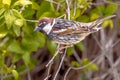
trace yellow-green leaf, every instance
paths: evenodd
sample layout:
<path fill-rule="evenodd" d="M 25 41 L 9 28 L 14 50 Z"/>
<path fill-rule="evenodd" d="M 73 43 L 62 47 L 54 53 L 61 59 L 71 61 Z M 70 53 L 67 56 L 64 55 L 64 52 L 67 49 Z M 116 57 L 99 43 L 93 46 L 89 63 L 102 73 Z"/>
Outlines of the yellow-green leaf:
<path fill-rule="evenodd" d="M 2 3 L 6 5 L 10 6 L 11 2 L 11 0 L 3 0 Z"/>
<path fill-rule="evenodd" d="M 20 2 L 23 6 L 27 5 L 32 4 L 32 2 L 28 0 L 20 0 Z"/>
<path fill-rule="evenodd" d="M 5 17 L 5 21 L 8 29 L 10 29 L 13 24 L 14 19 L 15 19 L 13 15 L 11 15 L 10 11 L 6 11 L 4 15 Z"/>
<path fill-rule="evenodd" d="M 47 40 L 47 46 L 51 54 L 54 54 L 56 50 L 57 45 L 56 44 L 55 42 Z"/>
<path fill-rule="evenodd" d="M 91 17 L 90 18 L 91 21 L 96 19 L 99 18 L 99 14 L 95 13 L 92 13 Z"/>
<path fill-rule="evenodd" d="M 7 48 L 8 51 L 20 54 L 25 52 L 23 50 L 21 47 L 21 46 L 18 41 L 14 40 L 11 40 L 11 41 Z"/>
<path fill-rule="evenodd" d="M 19 18 L 23 18 L 19 11 L 14 9 L 12 9 L 12 11 L 15 17 Z"/>
<path fill-rule="evenodd" d="M 16 19 L 14 22 L 15 25 L 19 27 L 23 26 L 23 20 L 21 19 Z"/>
<path fill-rule="evenodd" d="M 7 33 L 6 32 L 4 33 L 0 33 L 0 38 L 1 38 L 5 37 Z"/>
<path fill-rule="evenodd" d="M 109 27 L 108 26 L 108 24 L 110 28 L 113 28 L 113 21 L 111 20 L 106 20 L 105 22 L 104 20 L 103 26 L 102 24 L 103 28 Z"/>
<path fill-rule="evenodd" d="M 84 46 L 82 42 L 79 43 L 75 45 L 79 48 L 79 50 L 83 51 L 84 50 Z"/>
<path fill-rule="evenodd" d="M 0 10 L 0 16 L 4 13 L 5 9 L 3 8 L 1 9 Z"/>
<path fill-rule="evenodd" d="M 16 70 L 12 70 L 12 73 L 15 79 L 16 80 L 18 80 L 18 76 L 19 76 L 17 71 Z"/>
<path fill-rule="evenodd" d="M 20 27 L 19 26 L 15 26 L 14 24 L 13 29 L 13 30 L 17 37 L 18 36 L 20 35 Z"/>
<path fill-rule="evenodd" d="M 109 4 L 106 8 L 104 12 L 105 16 L 108 15 L 113 15 L 111 14 L 115 13 L 118 8 L 118 4 Z"/>
<path fill-rule="evenodd" d="M 71 66 L 78 67 L 80 67 L 80 64 L 76 61 L 72 61 L 71 64 Z"/>
<path fill-rule="evenodd" d="M 30 62 L 30 54 L 28 52 L 24 53 L 24 55 L 22 57 L 25 63 L 25 64 L 29 64 Z"/>
<path fill-rule="evenodd" d="M 74 51 L 74 47 L 69 47 L 67 50 L 67 55 L 70 56 L 72 55 Z"/>
<path fill-rule="evenodd" d="M 19 5 L 25 6 L 28 5 L 32 4 L 32 2 L 28 0 L 20 0 L 16 2 L 15 1 L 14 6 Z"/>
<path fill-rule="evenodd" d="M 36 3 L 34 2 L 32 2 L 32 8 L 38 10 L 40 6 Z"/>

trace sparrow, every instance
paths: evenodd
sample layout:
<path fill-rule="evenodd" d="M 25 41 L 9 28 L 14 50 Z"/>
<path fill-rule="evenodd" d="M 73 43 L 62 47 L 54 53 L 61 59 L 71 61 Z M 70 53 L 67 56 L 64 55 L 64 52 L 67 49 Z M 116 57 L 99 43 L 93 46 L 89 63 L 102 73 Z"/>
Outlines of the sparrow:
<path fill-rule="evenodd" d="M 85 37 L 92 33 L 99 31 L 101 28 L 102 30 L 101 24 L 106 20 L 114 17 L 117 15 L 112 15 L 104 18 L 98 19 L 94 21 L 90 22 L 87 23 L 74 21 L 65 19 L 53 18 L 49 18 L 45 17 L 39 20 L 37 27 L 33 30 L 35 31 L 39 31 L 46 35 L 49 38 L 59 44 L 61 44 L 69 46 L 73 46 L 73 45 L 78 43 L 84 39 L 85 39 Z"/>

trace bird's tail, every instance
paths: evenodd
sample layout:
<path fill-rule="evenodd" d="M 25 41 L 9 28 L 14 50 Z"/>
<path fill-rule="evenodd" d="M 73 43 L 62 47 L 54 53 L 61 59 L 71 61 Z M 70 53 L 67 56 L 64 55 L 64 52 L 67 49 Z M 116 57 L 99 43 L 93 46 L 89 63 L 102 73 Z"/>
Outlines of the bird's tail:
<path fill-rule="evenodd" d="M 102 27 L 98 27 L 106 20 L 114 17 L 117 15 L 112 15 L 107 17 L 99 19 L 98 19 L 93 22 L 92 21 L 91 28 L 96 28 L 100 29 Z"/>

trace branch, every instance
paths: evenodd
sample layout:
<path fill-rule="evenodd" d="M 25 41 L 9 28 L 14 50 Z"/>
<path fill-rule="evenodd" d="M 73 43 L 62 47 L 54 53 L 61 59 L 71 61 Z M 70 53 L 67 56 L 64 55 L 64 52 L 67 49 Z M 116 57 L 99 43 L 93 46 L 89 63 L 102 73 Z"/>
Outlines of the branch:
<path fill-rule="evenodd" d="M 57 50 L 54 55 L 49 61 L 46 66 L 47 67 L 51 64 L 52 64 L 53 61 L 55 57 L 56 57 L 60 50 L 59 51 L 60 44 L 58 44 L 57 49 Z"/>
<path fill-rule="evenodd" d="M 67 8 L 68 20 L 70 20 L 70 7 L 68 1 L 69 0 L 66 0 Z"/>
<path fill-rule="evenodd" d="M 50 64 L 48 68 L 47 75 L 47 77 L 43 80 L 47 80 L 51 77 L 50 72 L 52 64 Z"/>
<path fill-rule="evenodd" d="M 100 55 L 98 56 L 93 60 L 89 63 L 81 67 L 76 68 L 78 67 L 69 67 L 65 74 L 64 79 L 65 80 L 66 80 L 66 78 L 71 69 L 76 70 L 78 70 L 83 69 L 87 67 L 93 63 L 101 56 L 103 55 Z"/>
<path fill-rule="evenodd" d="M 39 22 L 39 20 L 32 20 L 24 19 L 25 21 L 32 22 Z"/>
<path fill-rule="evenodd" d="M 66 55 L 67 48 L 65 48 L 65 51 L 60 62 L 60 64 L 57 71 L 56 72 L 55 76 L 54 76 L 53 80 L 56 80 L 58 73 L 59 72 L 61 67 Z"/>
<path fill-rule="evenodd" d="M 20 12 L 21 14 L 24 9 L 25 11 L 25 6 L 22 6 L 21 10 L 20 8 Z"/>

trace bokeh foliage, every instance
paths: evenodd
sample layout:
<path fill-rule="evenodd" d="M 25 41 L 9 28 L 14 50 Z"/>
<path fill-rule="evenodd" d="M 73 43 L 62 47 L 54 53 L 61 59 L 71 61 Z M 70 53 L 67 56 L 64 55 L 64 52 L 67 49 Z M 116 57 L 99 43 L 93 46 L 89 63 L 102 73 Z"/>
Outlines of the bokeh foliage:
<path fill-rule="evenodd" d="M 45 36 L 41 33 L 39 32 L 35 32 L 33 31 L 35 27 L 37 24 L 33 22 L 27 21 L 27 19 L 32 20 L 38 20 L 43 17 L 58 17 L 64 14 L 68 15 L 67 14 L 66 9 L 67 11 L 67 6 L 65 0 L 55 0 L 59 3 L 58 4 L 53 3 L 48 1 L 42 0 L 0 0 L 0 77 L 6 80 L 13 80 L 13 77 L 17 80 L 21 80 L 19 73 L 23 71 L 29 66 L 29 69 L 33 69 L 36 64 L 37 61 L 32 59 L 30 55 L 31 55 L 32 52 L 36 52 L 38 48 L 40 48 L 47 47 L 52 55 L 53 53 L 54 55 L 57 45 L 53 42 L 51 41 Z M 73 3 L 71 3 L 70 9 L 71 17 L 70 15 L 71 20 L 86 22 L 92 21 L 100 17 L 101 16 L 103 17 L 111 15 L 117 10 L 117 4 L 109 4 L 105 6 L 103 5 L 98 5 L 98 7 L 97 8 L 93 8 L 91 9 L 91 5 L 89 4 L 93 1 L 91 0 L 76 0 L 76 4 L 78 5 L 74 5 L 74 0 L 73 1 Z M 111 28 L 113 28 L 113 24 L 112 20 L 108 20 L 104 22 L 103 27 L 107 27 L 109 24 Z M 90 64 L 92 65 L 85 69 L 85 71 L 90 70 L 96 70 L 98 69 L 96 65 L 94 64 Z M 84 49 L 84 47 L 82 43 L 77 43 L 79 44 L 75 45 L 79 50 L 83 51 Z M 68 49 L 67 54 L 69 56 L 73 54 L 74 48 L 72 47 Z M 70 63 L 73 66 L 80 66 L 78 62 L 74 61 Z M 83 61 L 83 65 L 84 65 L 90 62 L 90 61 L 86 59 L 84 60 Z M 20 65 L 22 66 L 18 66 L 15 64 L 22 60 L 23 62 L 24 63 Z M 88 8 L 92 10 L 89 12 L 91 13 L 86 13 L 86 11 Z M 12 77 L 7 76 L 12 74 L 13 75 Z M 8 65 L 6 60 L 8 60 L 9 64 Z M 57 5 L 59 4 L 59 8 Z"/>

